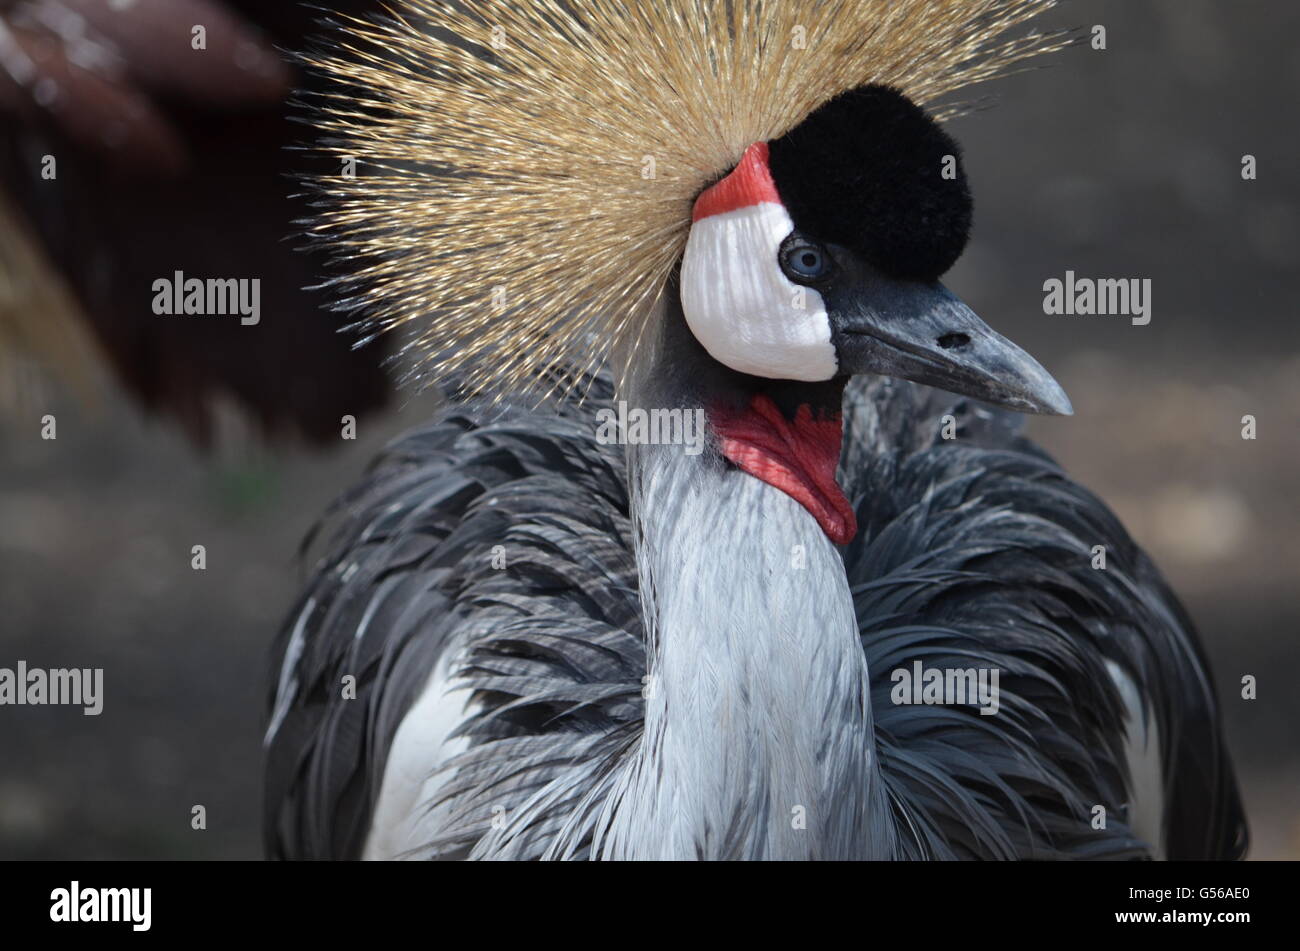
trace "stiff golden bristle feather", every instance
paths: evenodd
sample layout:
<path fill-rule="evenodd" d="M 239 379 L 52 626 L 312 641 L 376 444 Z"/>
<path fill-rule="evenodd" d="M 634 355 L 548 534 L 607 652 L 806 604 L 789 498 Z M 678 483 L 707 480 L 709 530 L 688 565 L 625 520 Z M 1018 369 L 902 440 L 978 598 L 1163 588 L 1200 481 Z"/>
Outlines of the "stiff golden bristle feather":
<path fill-rule="evenodd" d="M 684 248 L 696 194 L 733 167 L 749 144 L 782 136 L 828 99 L 862 84 L 888 83 L 924 106 L 963 86 L 1004 74 L 1022 60 L 1067 44 L 1060 32 L 1005 39 L 1008 30 L 1054 5 L 1055 0 L 770 0 L 402 0 L 379 22 L 348 19 L 331 49 L 305 58 L 331 82 L 315 103 L 322 148 L 341 171 L 320 180 L 324 210 L 309 232 L 329 245 L 346 270 L 344 303 L 370 335 L 402 328 L 412 376 L 420 381 L 451 381 L 470 391 L 567 391 L 596 365 L 610 360 L 619 380 L 648 334 L 659 297 Z"/>

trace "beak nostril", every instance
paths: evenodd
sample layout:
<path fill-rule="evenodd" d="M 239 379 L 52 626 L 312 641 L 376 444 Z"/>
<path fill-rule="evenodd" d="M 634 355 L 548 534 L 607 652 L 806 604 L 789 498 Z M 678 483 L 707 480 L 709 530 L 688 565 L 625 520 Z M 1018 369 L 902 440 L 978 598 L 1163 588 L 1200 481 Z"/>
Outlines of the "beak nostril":
<path fill-rule="evenodd" d="M 946 350 L 964 347 L 970 343 L 970 337 L 964 333 L 947 333 L 937 338 L 937 342 L 940 347 Z"/>

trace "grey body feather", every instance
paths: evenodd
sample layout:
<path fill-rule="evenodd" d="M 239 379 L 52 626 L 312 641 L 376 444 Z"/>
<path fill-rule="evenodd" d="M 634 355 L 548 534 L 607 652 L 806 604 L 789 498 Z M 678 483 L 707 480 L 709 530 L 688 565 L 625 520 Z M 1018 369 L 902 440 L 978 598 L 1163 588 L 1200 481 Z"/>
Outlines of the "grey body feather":
<path fill-rule="evenodd" d="M 625 448 L 596 442 L 595 411 L 613 398 L 600 384 L 585 404 L 554 411 L 465 405 L 392 445 L 361 485 L 338 502 L 314 542 L 320 550 L 315 577 L 277 644 L 265 790 L 267 852 L 283 858 L 350 858 L 362 854 L 395 733 L 441 657 L 473 695 L 461 753 L 441 764 L 437 801 L 425 803 L 434 831 L 414 855 L 445 858 L 1147 858 L 1235 858 L 1245 852 L 1245 828 L 1205 659 L 1189 621 L 1146 557 L 1104 506 L 1016 433 L 1018 417 L 908 383 L 857 378 L 847 387 L 840 481 L 858 511 L 859 536 L 841 551 L 790 498 L 706 453 L 684 464 L 678 447 Z M 1124 706 L 1106 664 L 1118 665 L 1147 700 L 1162 740 L 1163 843 L 1144 841 L 1129 828 Z M 890 672 L 920 659 L 928 667 L 999 668 L 1002 706 L 996 717 L 965 707 L 892 704 Z M 945 413 L 958 420 L 957 440 L 939 438 Z M 345 673 L 358 677 L 357 700 L 339 695 Z M 1089 550 L 1106 545 L 1107 569 L 1091 568 Z M 1106 829 L 1092 828 L 1093 806 L 1106 807 Z M 506 568 L 493 567 L 493 546 L 502 546 Z M 790 570 L 796 546 L 807 568 Z M 762 616 L 764 637 L 747 629 Z"/>

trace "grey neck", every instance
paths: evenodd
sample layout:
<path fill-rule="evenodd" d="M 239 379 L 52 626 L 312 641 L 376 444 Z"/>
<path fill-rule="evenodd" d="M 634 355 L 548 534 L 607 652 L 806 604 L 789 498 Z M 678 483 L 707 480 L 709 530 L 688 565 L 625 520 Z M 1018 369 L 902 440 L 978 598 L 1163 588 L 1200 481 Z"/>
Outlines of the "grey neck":
<path fill-rule="evenodd" d="M 729 465 L 712 448 L 693 456 L 677 445 L 628 446 L 630 495 L 649 652 L 644 740 L 626 763 L 598 850 L 608 858 L 822 859 L 883 857 L 888 851 L 883 790 L 876 781 L 867 668 L 841 557 L 810 514 L 786 494 Z M 653 384 L 637 387 L 630 406 L 705 409 L 741 384 L 671 330 L 666 334 Z"/>

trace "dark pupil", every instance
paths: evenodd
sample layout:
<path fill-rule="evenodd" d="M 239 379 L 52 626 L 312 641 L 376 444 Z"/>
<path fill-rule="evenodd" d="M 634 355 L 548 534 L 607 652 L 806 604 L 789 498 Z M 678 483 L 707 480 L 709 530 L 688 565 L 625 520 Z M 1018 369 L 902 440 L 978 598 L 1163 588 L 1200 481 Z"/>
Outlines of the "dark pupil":
<path fill-rule="evenodd" d="M 806 275 L 815 276 L 822 270 L 822 257 L 820 252 L 814 249 L 806 248 L 798 251 L 794 257 L 795 270 Z"/>

